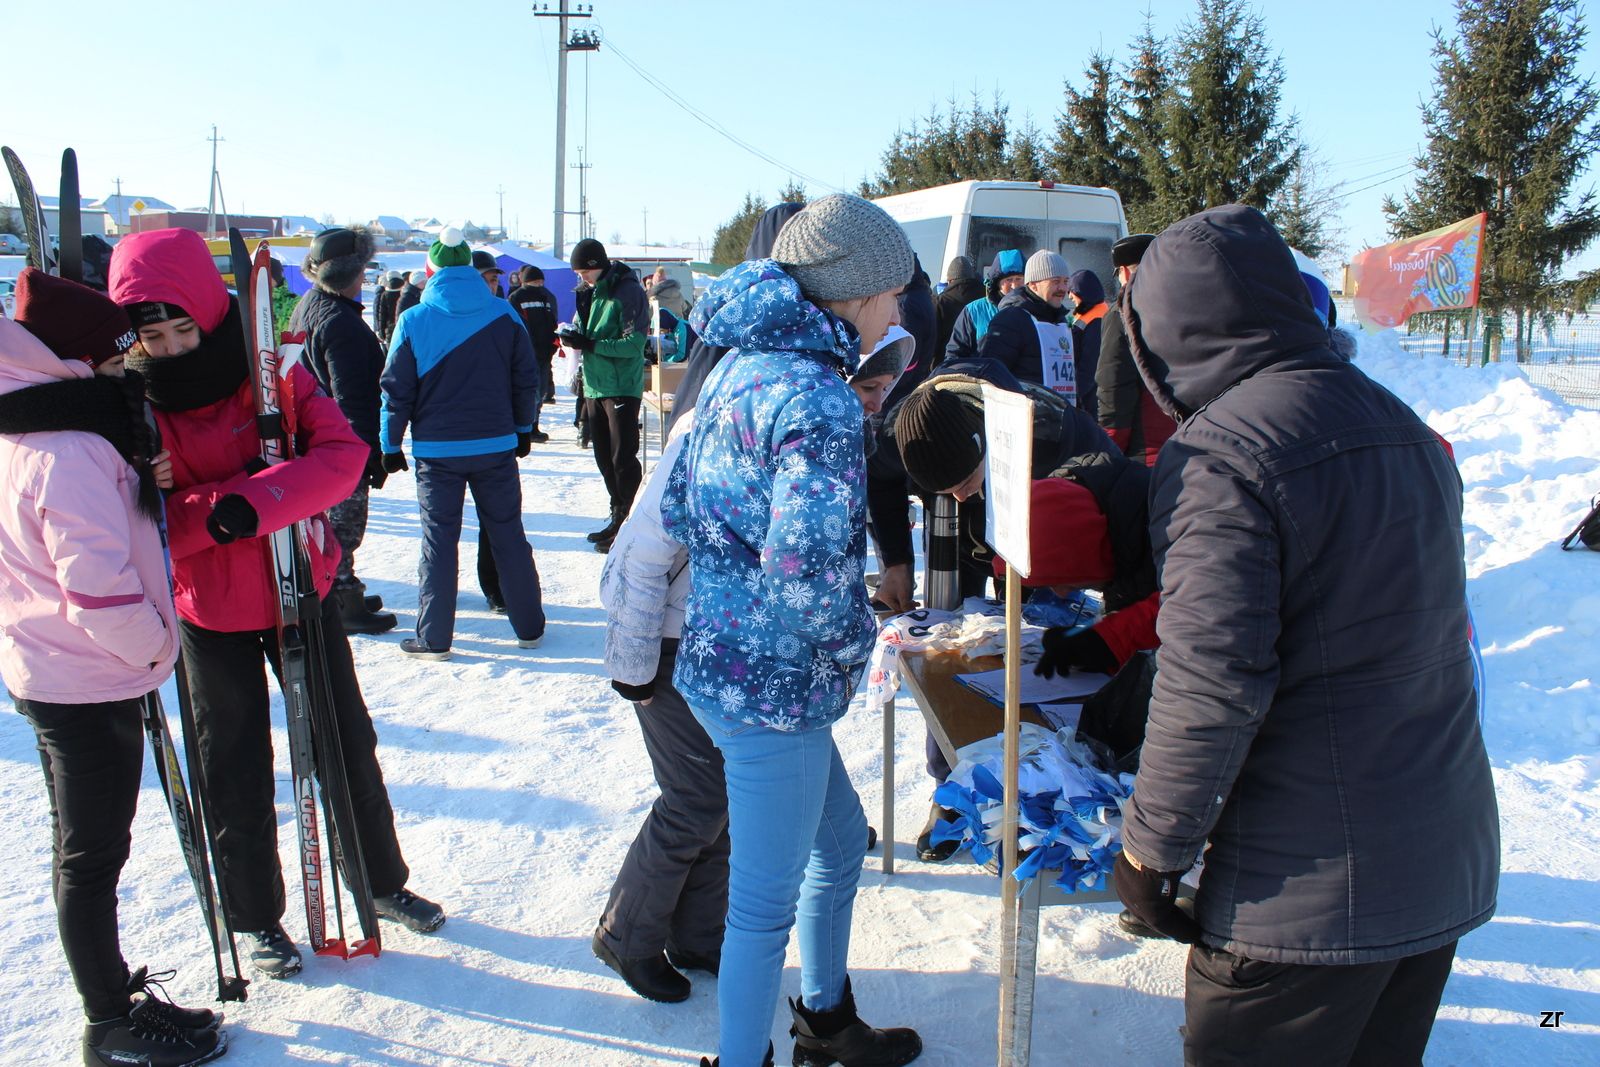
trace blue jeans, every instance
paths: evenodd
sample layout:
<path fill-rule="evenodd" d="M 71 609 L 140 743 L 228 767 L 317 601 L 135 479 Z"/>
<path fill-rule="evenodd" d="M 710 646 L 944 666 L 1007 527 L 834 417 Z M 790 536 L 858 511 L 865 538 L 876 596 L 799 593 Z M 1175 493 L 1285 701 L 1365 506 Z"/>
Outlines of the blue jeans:
<path fill-rule="evenodd" d="M 854 898 L 866 849 L 867 819 L 827 727 L 793 734 L 732 723 L 696 708 L 695 714 L 724 758 L 731 844 L 729 899 L 718 986 L 720 1021 L 719 1054 L 725 1067 L 754 1067 L 762 1062 L 770 1037 L 790 929 L 798 921 L 802 1000 L 809 1010 L 836 1008 L 843 996 Z"/>

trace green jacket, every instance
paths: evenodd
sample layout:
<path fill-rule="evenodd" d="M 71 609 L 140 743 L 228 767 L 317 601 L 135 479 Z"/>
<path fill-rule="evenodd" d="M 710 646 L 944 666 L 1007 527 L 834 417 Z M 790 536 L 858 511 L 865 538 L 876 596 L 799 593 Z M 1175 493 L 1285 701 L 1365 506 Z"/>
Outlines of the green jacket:
<path fill-rule="evenodd" d="M 271 291 L 271 303 L 273 308 L 275 329 L 281 334 L 290 330 L 295 308 L 300 298 L 291 292 L 287 284 L 274 286 Z"/>
<path fill-rule="evenodd" d="M 577 297 L 579 322 L 585 334 L 594 339 L 594 349 L 584 353 L 582 365 L 583 389 L 585 398 L 641 397 L 643 389 L 644 354 L 649 326 L 649 305 L 642 286 L 633 269 L 615 261 L 590 290 L 579 290 Z"/>

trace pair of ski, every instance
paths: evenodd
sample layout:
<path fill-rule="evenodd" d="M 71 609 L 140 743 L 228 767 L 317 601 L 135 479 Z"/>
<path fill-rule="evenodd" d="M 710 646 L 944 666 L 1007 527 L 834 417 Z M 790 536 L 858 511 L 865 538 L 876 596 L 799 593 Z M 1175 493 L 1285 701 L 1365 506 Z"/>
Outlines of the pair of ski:
<path fill-rule="evenodd" d="M 241 974 L 233 933 L 227 919 L 226 895 L 221 879 L 213 877 L 214 857 L 221 855 L 205 802 L 207 794 L 185 670 L 180 656 L 176 666 L 177 688 L 189 781 L 196 785 L 192 794 L 186 782 L 158 690 L 143 699 L 142 718 L 156 770 L 190 878 L 204 914 L 218 980 L 219 1001 L 245 1001 L 248 982 Z M 0 149 L 17 195 L 29 246 L 28 265 L 75 282 L 83 283 L 81 205 L 76 154 L 70 147 L 63 152 L 58 216 L 60 228 L 59 254 L 52 252 L 45 215 L 27 170 L 9 146 Z M 224 937 L 233 974 L 227 973 L 224 961 Z M 168 543 L 164 519 L 160 531 L 164 551 Z M 170 554 L 166 565 L 171 583 Z"/>
<path fill-rule="evenodd" d="M 321 615 L 306 548 L 309 531 L 304 520 L 269 534 L 277 600 L 280 683 L 284 698 L 308 935 L 316 955 L 348 957 L 379 954 L 381 946 L 376 909 L 361 846 L 345 767 L 321 627 Z M 252 258 L 238 229 L 229 228 L 230 250 L 255 393 L 262 461 L 270 466 L 290 461 L 294 456 L 297 410 L 292 369 L 298 362 L 302 344 L 294 335 L 279 336 L 274 325 L 270 247 L 261 240 Z M 355 907 L 363 938 L 347 942 L 338 882 L 342 866 Z M 324 866 L 318 827 L 318 794 L 335 862 Z M 333 900 L 339 935 L 327 936 L 324 885 Z"/>

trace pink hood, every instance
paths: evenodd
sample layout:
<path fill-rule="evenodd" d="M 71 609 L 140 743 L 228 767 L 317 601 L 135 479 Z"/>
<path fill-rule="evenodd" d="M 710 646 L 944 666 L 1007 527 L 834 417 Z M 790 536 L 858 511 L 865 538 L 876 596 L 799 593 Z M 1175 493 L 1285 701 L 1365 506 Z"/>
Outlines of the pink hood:
<path fill-rule="evenodd" d="M 114 249 L 110 268 L 109 295 L 114 302 L 125 307 L 132 304 L 157 301 L 178 305 L 194 317 L 202 332 L 209 335 L 221 324 L 227 312 L 230 297 L 205 242 L 192 230 L 164 229 L 133 234 L 121 239 Z"/>

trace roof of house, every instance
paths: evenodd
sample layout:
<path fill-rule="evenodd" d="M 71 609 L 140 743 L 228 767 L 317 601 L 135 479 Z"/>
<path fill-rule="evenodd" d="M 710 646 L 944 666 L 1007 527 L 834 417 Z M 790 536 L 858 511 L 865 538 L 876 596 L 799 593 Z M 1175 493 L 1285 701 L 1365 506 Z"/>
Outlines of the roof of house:
<path fill-rule="evenodd" d="M 386 234 L 409 233 L 412 228 L 410 224 L 397 216 L 381 215 L 372 220 L 372 225 L 383 230 Z"/>
<path fill-rule="evenodd" d="M 110 217 L 120 226 L 128 225 L 132 205 L 137 201 L 143 201 L 145 211 L 176 211 L 175 206 L 153 196 L 129 194 L 120 196 L 110 196 L 99 201 L 98 206 L 105 209 Z"/>

